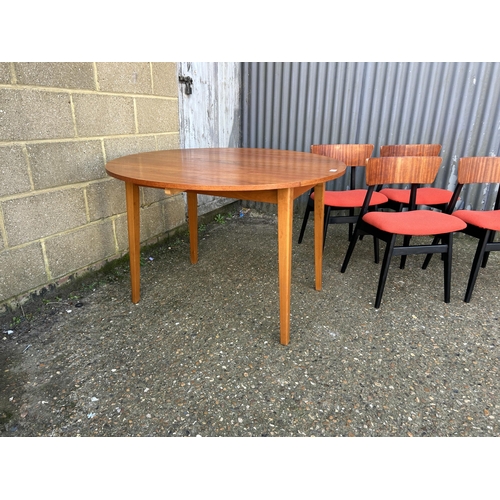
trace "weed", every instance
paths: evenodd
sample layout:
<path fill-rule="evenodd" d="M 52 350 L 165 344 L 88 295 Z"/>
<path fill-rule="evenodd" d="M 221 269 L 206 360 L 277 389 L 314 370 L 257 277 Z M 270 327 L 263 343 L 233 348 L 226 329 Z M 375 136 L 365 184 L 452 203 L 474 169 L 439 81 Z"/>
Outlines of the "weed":
<path fill-rule="evenodd" d="M 218 224 L 223 224 L 227 221 L 226 220 L 225 216 L 221 214 L 217 214 L 214 219 Z"/>
<path fill-rule="evenodd" d="M 10 326 L 11 328 L 16 326 L 20 324 L 22 320 L 23 319 L 19 316 L 13 316 Z"/>

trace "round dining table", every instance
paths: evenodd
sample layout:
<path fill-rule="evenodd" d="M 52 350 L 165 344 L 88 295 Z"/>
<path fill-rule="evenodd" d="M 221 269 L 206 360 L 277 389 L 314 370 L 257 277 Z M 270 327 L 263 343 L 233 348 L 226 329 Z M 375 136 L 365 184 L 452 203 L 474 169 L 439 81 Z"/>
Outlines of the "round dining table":
<path fill-rule="evenodd" d="M 200 148 L 157 151 L 134 154 L 114 159 L 108 162 L 105 167 L 109 175 L 125 182 L 131 280 L 132 303 L 140 301 L 140 213 L 139 186 L 163 189 L 169 196 L 186 191 L 188 212 L 188 224 L 190 239 L 190 259 L 194 265 L 198 260 L 198 236 L 197 195 L 201 194 L 276 204 L 278 219 L 278 266 L 280 309 L 280 344 L 287 345 L 290 339 L 290 313 L 291 291 L 293 203 L 296 198 L 314 187 L 314 233 L 315 289 L 322 290 L 322 276 L 324 197 L 325 183 L 343 175 L 346 167 L 344 163 L 321 155 L 295 151 L 257 148 Z"/>

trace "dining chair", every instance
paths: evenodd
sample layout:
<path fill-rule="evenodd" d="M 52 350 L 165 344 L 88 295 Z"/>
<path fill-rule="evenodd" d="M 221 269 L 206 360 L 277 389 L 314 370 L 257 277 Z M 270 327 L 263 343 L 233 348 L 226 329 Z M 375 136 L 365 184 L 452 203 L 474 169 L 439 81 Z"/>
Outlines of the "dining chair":
<path fill-rule="evenodd" d="M 500 251 L 500 242 L 494 240 L 497 231 L 500 231 L 500 157 L 464 157 L 459 160 L 458 171 L 458 182 L 451 201 L 446 211 L 466 223 L 466 227 L 461 232 L 478 239 L 476 250 L 473 260 L 464 299 L 466 303 L 470 302 L 472 294 L 480 269 L 486 267 L 490 251 Z M 456 203 L 465 184 L 490 184 L 490 189 L 494 188 L 491 184 L 498 184 L 497 191 L 493 209 L 488 210 L 468 210 L 464 209 L 454 211 Z M 424 261 L 422 268 L 426 269 L 433 254 L 429 254 Z M 440 240 L 437 235 L 433 240 L 433 244 Z"/>
<path fill-rule="evenodd" d="M 375 145 L 369 144 L 324 144 L 311 146 L 311 153 L 330 157 L 344 162 L 350 175 L 349 189 L 343 190 L 326 190 L 324 196 L 325 213 L 324 218 L 323 248 L 325 244 L 328 224 L 348 223 L 348 238 L 352 238 L 353 226 L 357 219 L 356 210 L 361 208 L 366 194 L 366 188 L 356 188 L 356 175 L 359 169 L 364 169 L 367 160 L 372 154 Z M 298 242 L 301 244 L 310 212 L 314 210 L 314 190 L 312 189 L 309 194 Z M 377 192 L 373 196 L 369 204 L 372 209 L 379 205 L 387 202 L 387 197 Z M 375 252 L 375 262 L 378 262 L 378 243 L 374 240 Z M 332 215 L 332 211 L 341 212 L 336 215 Z"/>
<path fill-rule="evenodd" d="M 466 223 L 452 215 L 441 212 L 421 209 L 416 202 L 418 187 L 422 184 L 429 184 L 433 182 L 443 160 L 438 156 L 390 157 L 371 158 L 367 161 L 366 172 L 367 193 L 340 272 L 345 273 L 357 241 L 362 235 L 372 235 L 386 243 L 380 274 L 375 303 L 375 309 L 380 307 L 391 259 L 394 256 L 440 253 L 444 255 L 444 301 L 448 303 L 450 299 L 453 233 L 466 227 Z M 369 205 L 376 187 L 381 184 L 402 184 L 411 185 L 408 210 L 399 212 L 389 211 L 368 211 Z M 439 235 L 441 243 L 418 245 L 410 245 L 404 237 Z M 396 240 L 401 234 L 404 238 L 403 245 L 396 246 Z"/>
<path fill-rule="evenodd" d="M 380 147 L 380 157 L 395 156 L 439 156 L 441 149 L 441 144 L 399 144 L 395 145 L 384 145 Z M 425 206 L 436 209 L 441 211 L 445 210 L 452 196 L 453 192 L 446 189 L 429 186 L 424 186 L 417 189 L 417 193 L 416 204 Z M 385 205 L 385 208 L 401 211 L 407 207 L 409 203 L 410 189 L 400 187 L 400 188 L 389 187 L 380 189 L 380 192 L 387 196 L 388 201 Z M 406 256 L 402 255 L 400 262 L 400 269 L 404 269 L 406 261 Z M 405 245 L 409 244 L 410 238 L 406 236 Z"/>

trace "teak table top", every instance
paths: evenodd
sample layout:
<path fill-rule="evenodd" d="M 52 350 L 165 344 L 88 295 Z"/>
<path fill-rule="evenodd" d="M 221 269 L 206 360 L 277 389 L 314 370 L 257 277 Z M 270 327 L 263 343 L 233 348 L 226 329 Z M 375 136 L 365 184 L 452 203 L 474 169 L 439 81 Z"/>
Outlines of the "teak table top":
<path fill-rule="evenodd" d="M 107 163 L 106 170 L 113 177 L 143 186 L 174 189 L 182 191 L 192 190 L 209 191 L 237 191 L 241 190 L 252 191 L 295 188 L 323 183 L 343 175 L 345 168 L 345 164 L 324 156 L 301 152 L 282 150 L 243 148 L 202 148 L 198 149 L 171 150 L 140 153 L 118 158 Z"/>

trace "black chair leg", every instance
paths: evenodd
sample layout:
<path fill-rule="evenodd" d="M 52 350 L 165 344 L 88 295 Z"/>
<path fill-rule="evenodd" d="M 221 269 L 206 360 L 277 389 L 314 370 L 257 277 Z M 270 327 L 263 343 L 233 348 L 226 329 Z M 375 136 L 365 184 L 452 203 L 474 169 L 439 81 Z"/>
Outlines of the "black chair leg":
<path fill-rule="evenodd" d="M 379 242 L 378 238 L 374 237 L 373 236 L 374 250 L 374 261 L 377 265 L 379 262 Z"/>
<path fill-rule="evenodd" d="M 324 250 L 326 239 L 327 231 L 329 223 L 331 208 L 330 206 L 325 206 L 324 221 L 324 225 L 323 244 L 323 248 Z"/>
<path fill-rule="evenodd" d="M 302 225 L 299 236 L 298 243 L 300 244 L 302 241 L 306 226 L 308 221 L 309 215 L 312 210 L 310 204 L 310 202 L 308 201 L 305 212 Z"/>
<path fill-rule="evenodd" d="M 352 236 L 341 268 L 341 273 L 344 273 L 346 270 L 350 259 L 357 241 L 359 238 L 359 233 L 355 228 L 354 232 Z"/>
<path fill-rule="evenodd" d="M 426 269 L 433 255 L 432 253 L 428 254 L 427 254 L 424 261 L 422 265 L 422 269 Z M 432 245 L 437 245 L 439 242 L 440 238 L 441 237 L 437 236 L 433 238 Z"/>
<path fill-rule="evenodd" d="M 405 267 L 407 255 L 403 255 L 401 256 L 400 265 L 400 269 L 404 269 Z M 403 242 L 403 246 L 407 247 L 410 244 L 411 236 L 404 236 Z"/>
<path fill-rule="evenodd" d="M 486 245 L 487 245 L 489 237 L 489 231 L 486 231 L 483 235 L 479 240 L 476 251 L 473 261 L 464 300 L 466 303 L 470 302 L 472 293 L 474 288 L 477 277 L 484 257 Z"/>
<path fill-rule="evenodd" d="M 348 226 L 348 236 L 349 240 L 352 238 L 354 225 L 353 223 L 349 223 Z M 354 216 L 354 209 L 349 209 L 349 216 L 352 217 Z"/>
<path fill-rule="evenodd" d="M 387 243 L 382 264 L 378 285 L 376 298 L 374 307 L 378 309 L 380 307 L 383 293 L 386 281 L 393 252 L 396 240 L 396 236 L 395 233 Z"/>
<path fill-rule="evenodd" d="M 485 251 L 484 254 L 482 261 L 481 267 L 484 268 L 486 267 L 488 260 L 489 255 L 490 253 L 489 251 Z M 496 232 L 494 231 L 490 231 L 490 234 L 488 238 L 488 243 L 492 243 L 494 240 L 494 239 Z"/>

